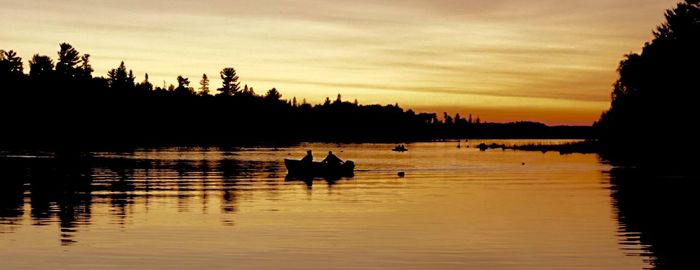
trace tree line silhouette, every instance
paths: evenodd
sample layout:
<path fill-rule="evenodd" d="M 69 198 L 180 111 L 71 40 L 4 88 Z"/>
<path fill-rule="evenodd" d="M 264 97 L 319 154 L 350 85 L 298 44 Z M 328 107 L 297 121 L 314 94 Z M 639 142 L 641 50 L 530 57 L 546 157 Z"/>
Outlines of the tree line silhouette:
<path fill-rule="evenodd" d="M 666 11 L 665 20 L 653 33 L 653 40 L 645 44 L 641 52 L 627 54 L 618 67 L 619 79 L 615 82 L 612 94 L 611 108 L 594 124 L 596 135 L 608 150 L 620 153 L 626 153 L 632 156 L 647 152 L 658 154 L 687 151 L 689 147 L 696 147 L 692 141 L 698 137 L 697 129 L 693 123 L 697 123 L 697 97 L 700 87 L 700 0 L 685 0 L 672 9 Z M 684 142 L 661 146 L 660 142 Z"/>
<path fill-rule="evenodd" d="M 236 71 L 233 67 L 223 68 L 219 75 L 223 84 L 212 91 L 208 74 L 203 74 L 196 90 L 188 77 L 177 76 L 177 85 L 154 86 L 146 73 L 140 82 L 123 62 L 117 67 L 108 71 L 106 77 L 94 77 L 89 54 L 81 54 L 69 43 L 61 43 L 56 63 L 50 56 L 36 54 L 29 61 L 29 73 L 25 74 L 22 59 L 12 50 L 0 52 L 1 113 L 7 120 L 4 124 L 2 145 L 114 145 L 197 144 L 237 144 L 243 142 L 348 141 L 395 141 L 490 137 L 495 138 L 567 138 L 588 136 L 589 130 L 585 127 L 549 127 L 541 123 L 523 122 L 504 124 L 484 123 L 478 118 L 445 115 L 441 118 L 435 113 L 417 113 L 412 110 L 405 110 L 397 105 L 363 105 L 343 100 L 340 94 L 333 100 L 327 97 L 324 103 L 313 105 L 295 98 L 283 99 L 281 94 L 275 87 L 260 95 L 247 85 L 242 86 Z"/>

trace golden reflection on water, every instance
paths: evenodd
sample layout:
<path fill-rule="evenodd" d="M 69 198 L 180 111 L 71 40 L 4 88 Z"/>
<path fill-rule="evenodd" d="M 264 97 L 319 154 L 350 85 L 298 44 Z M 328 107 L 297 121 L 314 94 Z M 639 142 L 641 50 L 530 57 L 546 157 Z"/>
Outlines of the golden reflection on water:
<path fill-rule="evenodd" d="M 292 147 L 268 148 L 183 148 L 151 149 L 120 153 L 95 152 L 93 161 L 57 166 L 43 158 L 22 158 L 21 166 L 32 167 L 14 175 L 0 176 L 3 181 L 24 179 L 20 185 L 8 184 L 0 218 L 0 259 L 5 270 L 27 267 L 63 269 L 128 268 L 155 269 L 216 267 L 251 269 L 640 269 L 650 266 L 641 257 L 628 250 L 642 250 L 638 242 L 621 243 L 607 175 L 610 166 L 601 163 L 596 155 L 525 152 L 493 150 L 482 152 L 472 146 L 459 148 L 452 142 L 409 144 L 407 153 L 394 153 L 388 144 L 304 144 Z M 329 150 L 357 163 L 356 177 L 350 179 L 305 181 L 285 180 L 284 158 L 301 158 L 306 149 L 313 149 L 318 161 Z M 403 179 L 396 175 L 399 171 L 407 173 Z"/>

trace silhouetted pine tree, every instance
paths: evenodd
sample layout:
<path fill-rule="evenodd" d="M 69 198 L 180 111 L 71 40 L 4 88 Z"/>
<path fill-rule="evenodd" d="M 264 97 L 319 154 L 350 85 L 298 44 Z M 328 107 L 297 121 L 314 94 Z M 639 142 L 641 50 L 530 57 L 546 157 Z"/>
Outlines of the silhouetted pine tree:
<path fill-rule="evenodd" d="M 56 73 L 63 78 L 70 79 L 80 77 L 81 74 L 77 71 L 77 67 L 81 60 L 79 52 L 71 45 L 67 43 L 60 43 L 60 50 L 58 53 L 58 61 L 56 64 Z"/>
<path fill-rule="evenodd" d="M 222 80 L 222 87 L 217 90 L 220 91 L 220 95 L 225 96 L 232 96 L 236 94 L 240 89 L 240 83 L 238 82 L 239 78 L 236 73 L 235 69 L 231 67 L 227 67 L 220 72 L 220 76 Z"/>
<path fill-rule="evenodd" d="M 78 74 L 78 78 L 85 79 L 90 79 L 92 78 L 92 74 L 94 70 L 90 64 L 89 60 L 90 56 L 90 54 L 84 54 L 84 55 L 80 57 L 80 67 L 78 67 L 77 74 Z"/>
<path fill-rule="evenodd" d="M 188 78 L 186 78 L 181 75 L 180 74 L 177 78 L 178 87 L 175 90 L 175 92 L 181 95 L 190 95 L 194 94 L 193 89 L 189 87 L 190 82 Z"/>
<path fill-rule="evenodd" d="M 17 56 L 17 54 L 15 51 L 11 50 L 8 51 L 0 50 L 0 76 L 19 76 L 23 75 L 23 67 L 22 58 Z"/>
<path fill-rule="evenodd" d="M 200 86 L 199 91 L 200 89 L 200 95 L 204 96 L 208 96 L 210 93 L 209 84 L 210 82 L 206 74 L 204 74 L 203 73 L 202 78 L 200 81 Z"/>
<path fill-rule="evenodd" d="M 264 97 L 265 100 L 270 101 L 278 101 L 280 100 L 282 96 L 276 88 L 273 88 L 269 90 Z"/>
<path fill-rule="evenodd" d="M 125 66 L 124 61 L 122 61 L 119 66 L 115 69 L 110 70 L 107 74 L 109 78 L 109 84 L 112 89 L 126 89 L 129 84 L 127 70 Z"/>

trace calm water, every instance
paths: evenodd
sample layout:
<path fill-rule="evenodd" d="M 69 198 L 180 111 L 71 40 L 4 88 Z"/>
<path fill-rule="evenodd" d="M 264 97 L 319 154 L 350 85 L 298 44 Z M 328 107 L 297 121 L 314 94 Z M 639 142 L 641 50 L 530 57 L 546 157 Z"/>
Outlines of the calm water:
<path fill-rule="evenodd" d="M 56 160 L 47 153 L 21 154 L 2 152 L 0 181 L 0 269 L 135 269 L 190 269 L 208 267 L 243 269 L 647 269 L 664 262 L 653 242 L 644 240 L 645 220 L 636 215 L 634 196 L 620 195 L 610 165 L 603 164 L 596 155 L 503 151 L 497 150 L 484 152 L 447 142 L 410 144 L 407 153 L 394 153 L 389 144 L 305 144 L 293 147 L 228 149 L 197 148 L 144 149 L 131 152 L 94 152 L 90 160 Z M 313 149 L 317 160 L 323 159 L 326 150 L 334 150 L 341 158 L 353 160 L 357 163 L 356 177 L 350 179 L 301 181 L 285 178 L 284 157 L 302 158 L 306 149 Z M 405 178 L 397 177 L 399 170 L 407 173 Z"/>

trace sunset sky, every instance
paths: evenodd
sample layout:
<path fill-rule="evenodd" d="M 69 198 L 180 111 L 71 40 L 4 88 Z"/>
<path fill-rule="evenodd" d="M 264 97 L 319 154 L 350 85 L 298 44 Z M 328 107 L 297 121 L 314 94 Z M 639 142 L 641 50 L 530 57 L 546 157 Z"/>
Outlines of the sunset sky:
<path fill-rule="evenodd" d="M 179 73 L 189 78 L 195 88 L 204 72 L 212 79 L 212 88 L 219 87 L 218 73 L 223 67 L 232 66 L 238 70 L 242 83 L 253 86 L 259 94 L 275 86 L 287 98 L 295 97 L 317 103 L 341 93 L 346 100 L 358 99 L 362 103 L 398 104 L 416 110 L 480 115 L 486 121 L 534 120 L 554 124 L 591 124 L 609 105 L 611 86 L 616 77 L 616 67 L 624 54 L 639 51 L 644 42 L 650 40 L 652 29 L 662 22 L 664 11 L 674 6 L 677 0 L 363 0 L 342 1 L 300 0 L 166 0 L 0 0 L 0 49 L 19 51 L 28 73 L 27 60 L 35 53 L 46 54 L 55 58 L 59 42 L 70 42 L 82 53 L 91 53 L 96 76 L 101 76 L 124 60 L 140 82 L 147 72 L 154 85 L 172 84 Z"/>

